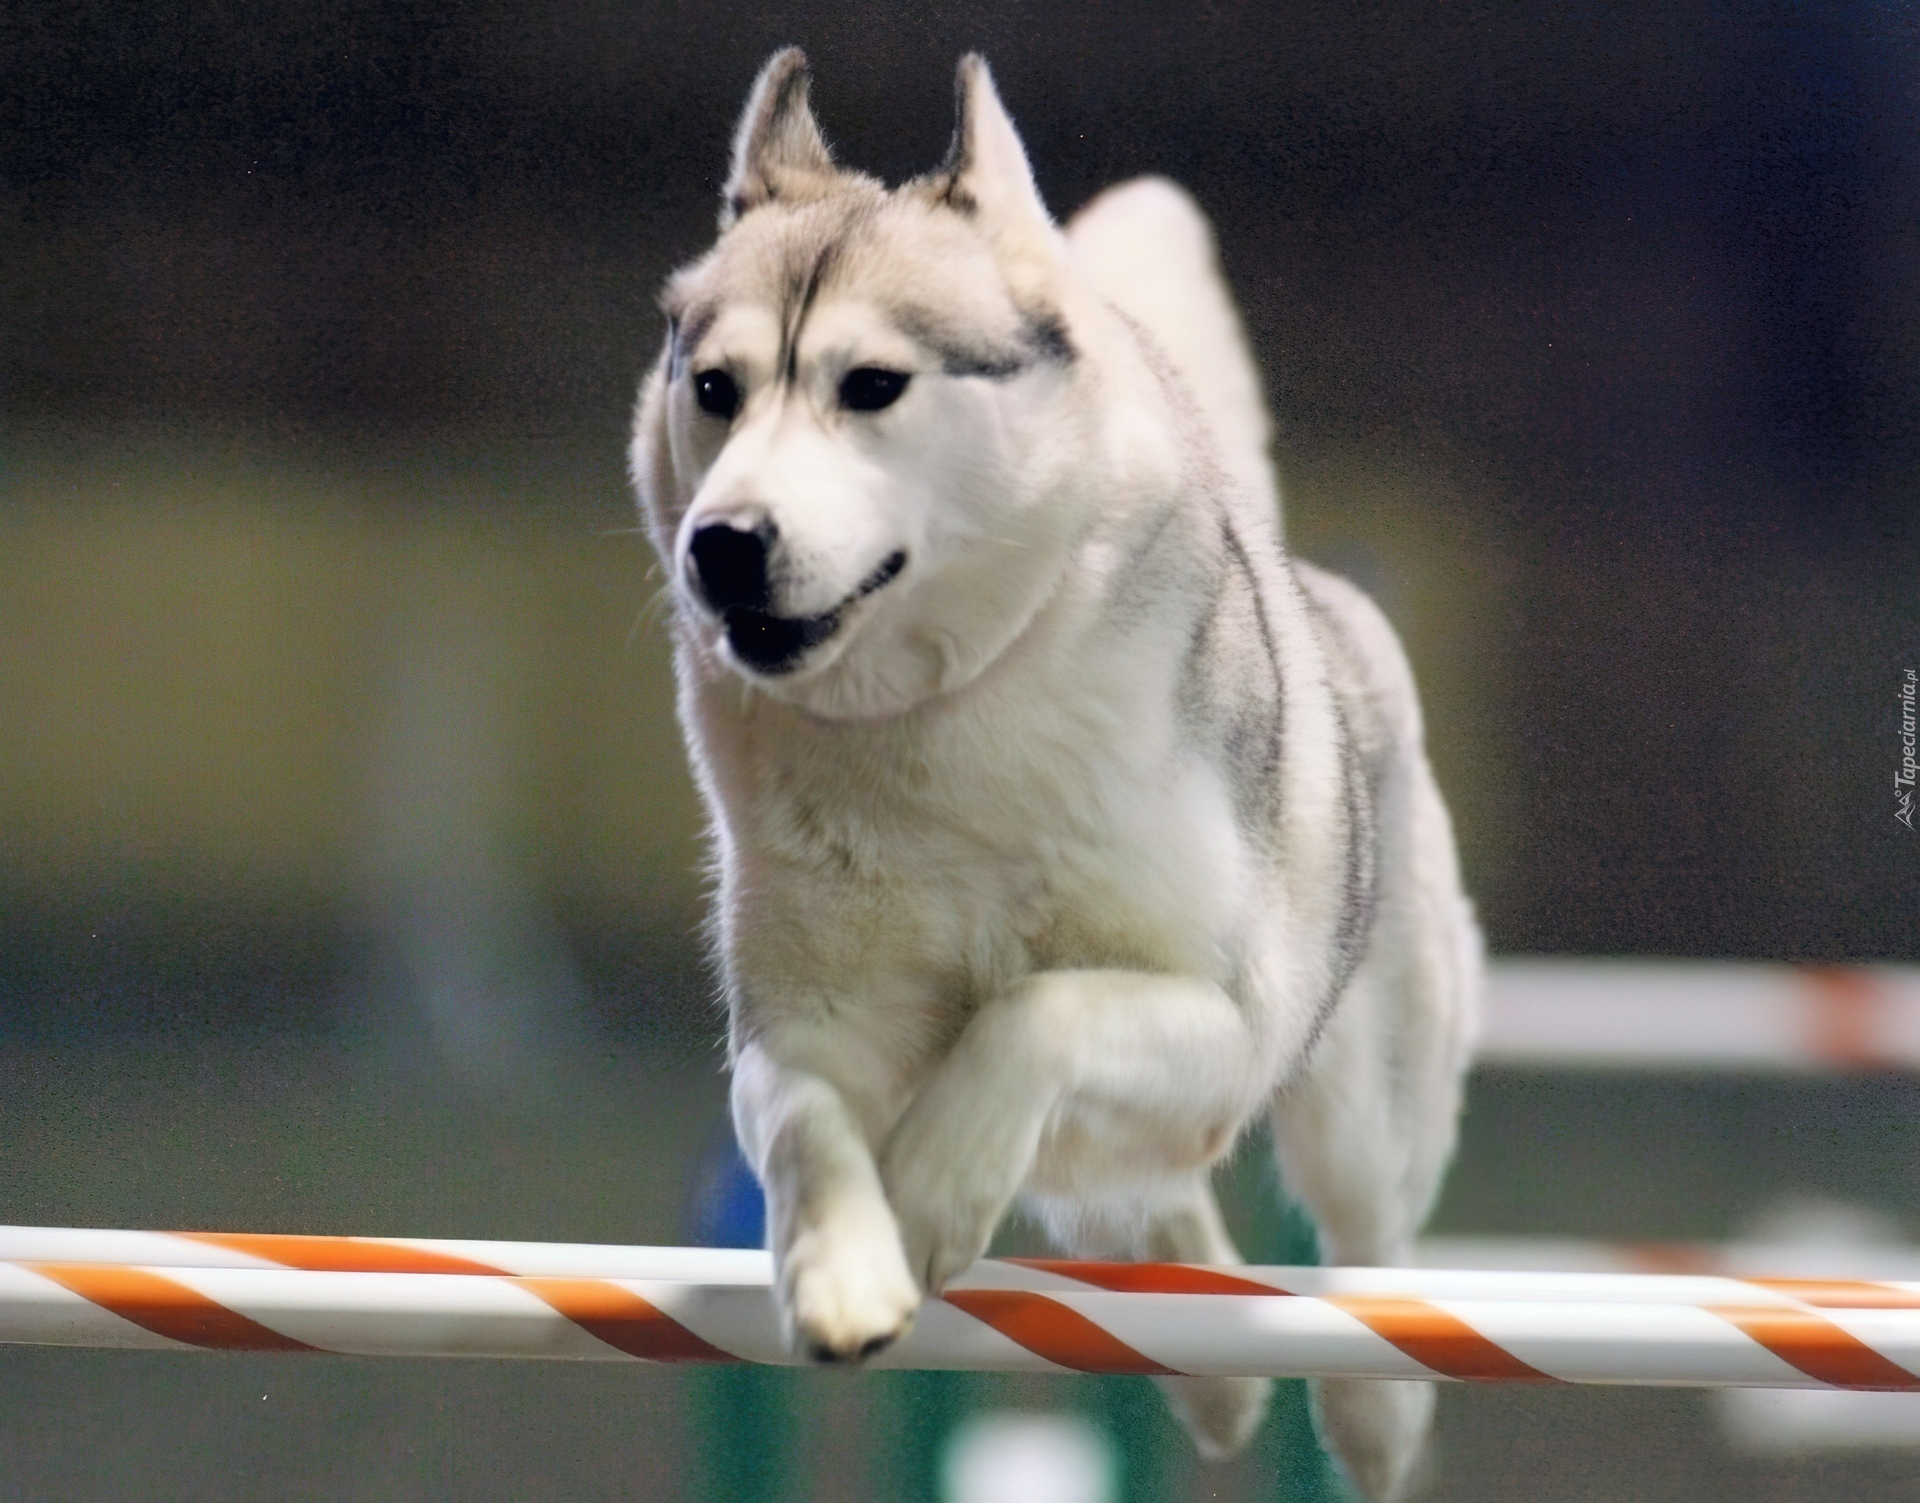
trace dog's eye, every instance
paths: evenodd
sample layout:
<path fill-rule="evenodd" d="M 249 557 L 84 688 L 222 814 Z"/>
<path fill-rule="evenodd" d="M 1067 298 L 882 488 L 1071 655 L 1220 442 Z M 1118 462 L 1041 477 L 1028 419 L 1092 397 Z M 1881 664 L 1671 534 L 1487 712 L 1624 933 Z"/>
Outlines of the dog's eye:
<path fill-rule="evenodd" d="M 860 367 L 849 372 L 840 383 L 839 394 L 842 405 L 851 410 L 865 412 L 881 410 L 893 404 L 905 390 L 909 380 L 908 374 L 876 367 Z"/>
<path fill-rule="evenodd" d="M 718 418 L 731 419 L 738 411 L 740 404 L 740 392 L 733 378 L 724 371 L 716 368 L 700 372 L 693 378 L 696 400 L 703 411 Z"/>

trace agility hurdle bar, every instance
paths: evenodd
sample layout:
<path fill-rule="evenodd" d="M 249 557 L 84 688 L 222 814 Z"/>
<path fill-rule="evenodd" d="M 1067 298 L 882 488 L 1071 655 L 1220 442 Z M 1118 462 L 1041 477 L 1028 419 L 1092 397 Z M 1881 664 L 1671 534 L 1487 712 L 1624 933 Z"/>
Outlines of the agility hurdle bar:
<path fill-rule="evenodd" d="M 1883 965 L 1849 967 L 1632 959 L 1555 960 L 1514 957 L 1489 962 L 1477 1062 L 1486 1065 L 1526 1068 L 1653 1069 L 1716 1072 L 1806 1073 L 1839 1070 L 1920 1070 L 1920 967 Z"/>
<path fill-rule="evenodd" d="M 1920 1281 L 1741 1278 L 1687 1274 L 1527 1273 L 1424 1269 L 1282 1268 L 984 1260 L 920 1310 L 912 1334 L 871 1361 L 879 1368 L 1592 1383 L 1920 1391 Z M 776 1330 L 766 1253 L 529 1243 L 0 1228 L 0 1342 L 155 1349 L 795 1364 Z"/>

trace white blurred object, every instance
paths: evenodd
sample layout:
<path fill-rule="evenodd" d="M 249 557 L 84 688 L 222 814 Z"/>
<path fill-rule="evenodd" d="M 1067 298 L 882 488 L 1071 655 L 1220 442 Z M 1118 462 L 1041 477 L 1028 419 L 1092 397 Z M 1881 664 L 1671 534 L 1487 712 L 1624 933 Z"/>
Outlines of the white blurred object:
<path fill-rule="evenodd" d="M 1779 1456 L 1834 1449 L 1920 1447 L 1920 1393 L 1750 1389 L 1719 1391 L 1714 1396 L 1723 1434 L 1736 1449 L 1753 1454 Z"/>
<path fill-rule="evenodd" d="M 1117 1497 L 1117 1463 L 1111 1445 L 1091 1423 L 1071 1415 L 1005 1411 L 980 1414 L 963 1424 L 950 1439 L 942 1467 L 942 1503 L 1112 1503 Z"/>
<path fill-rule="evenodd" d="M 1808 1071 L 1886 1068 L 1920 1069 L 1920 966 L 1813 967 L 1709 961 L 1507 959 L 1490 963 L 1479 1058 L 1482 1063 L 1523 1067 L 1654 1068 L 1744 1071 Z"/>
<path fill-rule="evenodd" d="M 1791 1193 L 1774 1198 L 1741 1223 L 1742 1241 L 1776 1245 L 1806 1252 L 1842 1251 L 1848 1254 L 1902 1252 L 1911 1257 L 1920 1256 L 1920 1250 L 1907 1241 L 1904 1227 L 1895 1217 L 1878 1208 L 1818 1195 Z"/>
<path fill-rule="evenodd" d="M 1825 1450 L 1920 1447 L 1920 1393 L 1795 1391 L 1778 1393 L 1728 1390 L 1713 1396 L 1723 1434 L 1734 1448 L 1758 1456 L 1786 1456 Z M 1778 1197 L 1746 1220 L 1740 1231 L 1748 1238 L 1794 1252 L 1807 1259 L 1856 1267 L 1901 1258 L 1920 1264 L 1920 1253 L 1894 1218 L 1875 1208 L 1825 1197 L 1796 1194 Z"/>
<path fill-rule="evenodd" d="M 1710 1275 L 1920 1282 L 1920 1247 L 1907 1240 L 1904 1226 L 1880 1209 L 1821 1196 L 1790 1194 L 1775 1198 L 1742 1222 L 1738 1239 L 1722 1243 L 1658 1242 L 1599 1242 L 1568 1238 L 1439 1236 L 1421 1239 L 1416 1249 L 1415 1264 L 1425 1269 Z"/>

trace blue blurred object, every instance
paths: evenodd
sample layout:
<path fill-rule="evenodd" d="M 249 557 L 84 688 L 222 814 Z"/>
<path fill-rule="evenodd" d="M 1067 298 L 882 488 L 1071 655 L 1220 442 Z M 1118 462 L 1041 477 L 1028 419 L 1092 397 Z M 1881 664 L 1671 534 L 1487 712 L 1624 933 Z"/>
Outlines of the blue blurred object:
<path fill-rule="evenodd" d="M 699 1477 L 692 1495 L 722 1503 L 779 1503 L 791 1496 L 797 1383 L 806 1377 L 794 1371 L 743 1364 L 698 1369 L 691 1375 L 692 1417 Z M 750 1249 L 764 1247 L 765 1207 L 760 1186 L 737 1146 L 729 1116 L 722 1115 L 692 1163 L 683 1212 L 684 1235 L 688 1245 Z"/>
<path fill-rule="evenodd" d="M 765 1246 L 765 1207 L 762 1189 L 736 1143 L 730 1120 L 723 1118 L 709 1135 L 692 1167 L 683 1218 L 689 1246 L 759 1249 Z"/>

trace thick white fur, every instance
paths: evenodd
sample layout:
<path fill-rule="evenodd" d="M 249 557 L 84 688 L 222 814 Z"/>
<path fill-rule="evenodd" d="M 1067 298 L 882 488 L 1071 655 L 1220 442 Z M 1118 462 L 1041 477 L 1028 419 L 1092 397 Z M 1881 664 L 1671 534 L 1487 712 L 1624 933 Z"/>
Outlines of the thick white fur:
<path fill-rule="evenodd" d="M 1207 1173 L 1261 1113 L 1271 1113 L 1286 1181 L 1312 1211 L 1333 1260 L 1403 1261 L 1450 1152 L 1477 986 L 1477 935 L 1461 895 L 1447 815 L 1426 765 L 1412 681 L 1390 628 L 1359 591 L 1282 555 L 1260 386 L 1201 216 L 1177 188 L 1148 180 L 1104 194 L 1061 235 L 1049 222 L 983 64 L 963 62 L 960 146 L 949 171 L 894 192 L 833 168 L 810 124 L 798 54 L 781 54 L 765 69 L 740 130 L 726 235 L 668 291 L 676 329 L 641 401 L 632 460 L 647 519 L 677 584 L 680 709 L 714 834 L 737 1131 L 767 1191 L 780 1316 L 799 1349 L 855 1357 L 906 1331 L 919 1301 L 977 1258 L 1018 1196 L 1071 1254 L 1234 1262 Z M 695 527 L 742 518 L 776 523 L 783 552 L 775 608 L 797 618 L 843 607 L 838 631 L 785 674 L 752 672 L 688 581 L 688 540 Z M 1428 1423 L 1428 1385 L 1328 1382 L 1317 1393 L 1323 1432 L 1366 1492 L 1383 1499 L 1402 1486 Z M 1036 307 L 1063 326 L 1072 354 L 982 376 L 935 362 L 913 332 L 939 316 L 999 349 L 1033 343 Z M 1266 1403 L 1264 1381 L 1174 1379 L 1168 1395 L 1209 1454 L 1244 1443 Z M 1223 731 L 1268 682 L 1284 682 L 1281 729 L 1249 819 L 1245 735 Z M 912 372 L 905 396 L 878 414 L 839 411 L 836 383 L 860 364 Z M 724 424 L 693 406 L 692 372 L 735 371 L 744 403 Z M 805 302 L 792 298 L 794 247 L 830 244 Z M 910 560 L 894 584 L 857 600 L 859 582 L 895 549 Z M 1352 892 L 1363 879 L 1374 902 L 1352 967 Z"/>

